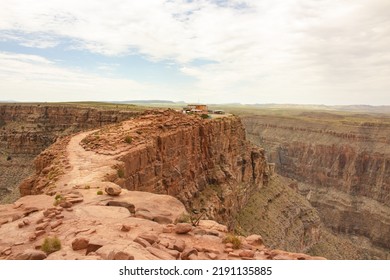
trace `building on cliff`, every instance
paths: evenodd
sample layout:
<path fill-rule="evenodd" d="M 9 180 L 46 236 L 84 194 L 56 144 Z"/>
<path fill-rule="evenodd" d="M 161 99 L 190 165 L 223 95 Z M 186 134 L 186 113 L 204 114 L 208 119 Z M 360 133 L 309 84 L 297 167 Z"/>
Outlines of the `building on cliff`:
<path fill-rule="evenodd" d="M 206 114 L 208 113 L 208 106 L 203 104 L 189 104 L 189 105 L 183 108 L 183 112 L 184 111 L 187 113 Z"/>

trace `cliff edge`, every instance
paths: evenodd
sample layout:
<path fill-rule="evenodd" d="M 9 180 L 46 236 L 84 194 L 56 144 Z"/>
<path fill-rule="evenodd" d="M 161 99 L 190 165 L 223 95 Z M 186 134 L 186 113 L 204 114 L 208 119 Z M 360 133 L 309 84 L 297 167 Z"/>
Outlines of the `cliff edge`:
<path fill-rule="evenodd" d="M 234 214 L 246 204 L 252 194 L 267 186 L 271 174 L 262 149 L 253 147 L 245 139 L 245 132 L 239 119 L 233 116 L 219 119 L 204 120 L 197 116 L 188 116 L 172 111 L 150 111 L 138 118 L 60 139 L 35 159 L 36 174 L 24 181 L 20 187 L 23 197 L 13 204 L 1 206 L 0 225 L 0 258 L 13 259 L 237 259 L 318 259 L 304 254 L 288 252 L 267 248 L 258 234 L 245 237 L 228 234 L 234 224 Z M 226 226 L 209 219 L 225 222 Z"/>

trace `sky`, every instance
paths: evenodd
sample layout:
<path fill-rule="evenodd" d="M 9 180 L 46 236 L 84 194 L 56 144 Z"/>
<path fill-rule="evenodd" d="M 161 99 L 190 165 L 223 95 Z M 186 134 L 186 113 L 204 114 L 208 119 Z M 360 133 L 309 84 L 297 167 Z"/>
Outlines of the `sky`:
<path fill-rule="evenodd" d="M 208 103 L 280 103 L 342 105 L 351 104 L 390 105 L 390 0 L 161 0 L 66 0 L 1 0 L 0 19 L 0 100 L 51 102 L 56 101 L 115 101 L 152 99 Z"/>

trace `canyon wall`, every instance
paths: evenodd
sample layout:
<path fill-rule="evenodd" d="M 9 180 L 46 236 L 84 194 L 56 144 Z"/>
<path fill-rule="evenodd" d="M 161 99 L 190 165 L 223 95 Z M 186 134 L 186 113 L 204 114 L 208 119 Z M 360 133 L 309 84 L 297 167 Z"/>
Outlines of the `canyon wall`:
<path fill-rule="evenodd" d="M 244 128 L 239 117 L 229 116 L 213 119 L 203 119 L 198 116 L 189 116 L 173 111 L 154 111 L 146 112 L 139 117 L 116 124 L 108 125 L 96 130 L 62 138 L 58 140 L 35 159 L 36 174 L 23 182 L 20 186 L 22 195 L 40 194 L 55 195 L 59 189 L 67 188 L 86 189 L 95 189 L 96 181 L 88 181 L 91 175 L 104 167 L 102 174 L 104 181 L 109 181 L 131 191 L 141 191 L 174 196 L 183 203 L 192 218 L 200 217 L 200 213 L 204 213 L 203 218 L 213 219 L 226 225 L 230 230 L 243 235 L 254 234 L 261 234 L 268 247 L 308 253 L 333 259 L 355 259 L 361 256 L 359 251 L 349 240 L 340 240 L 326 229 L 317 210 L 297 191 L 293 182 L 274 173 L 274 165 L 267 163 L 265 150 L 247 141 Z M 109 168 L 102 163 L 97 167 L 88 171 L 88 166 L 95 156 L 106 157 Z M 80 159 L 69 161 L 67 147 L 72 144 L 74 149 L 79 150 Z M 86 183 L 73 185 L 69 180 L 71 172 L 81 172 L 73 179 Z M 140 210 L 137 215 L 151 219 L 150 213 Z M 72 166 L 72 162 L 80 164 L 80 166 Z M 85 152 L 87 160 L 82 159 Z M 80 142 L 74 142 L 75 137 Z"/>
<path fill-rule="evenodd" d="M 321 218 L 327 226 L 335 232 L 357 237 L 367 237 L 373 246 L 377 246 L 386 250 L 390 249 L 390 126 L 383 122 L 352 121 L 349 119 L 358 118 L 364 119 L 364 116 L 352 117 L 348 119 L 342 115 L 313 113 L 305 113 L 298 116 L 253 115 L 244 117 L 243 121 L 247 130 L 248 138 L 255 143 L 263 146 L 267 152 L 268 161 L 275 163 L 277 172 L 286 177 L 296 180 L 295 185 L 319 211 Z"/>
<path fill-rule="evenodd" d="M 53 143 L 59 137 L 71 134 L 78 131 L 100 127 L 112 123 L 116 123 L 133 117 L 139 114 L 137 108 L 131 107 L 127 110 L 110 109 L 86 107 L 56 104 L 19 104 L 8 103 L 6 104 L 0 104 L 0 171 L 3 175 L 0 178 L 0 203 L 11 202 L 19 196 L 16 186 L 25 178 L 33 172 L 33 158 Z"/>
<path fill-rule="evenodd" d="M 137 115 L 139 113 L 134 110 L 131 111 L 107 110 L 88 107 L 57 105 L 31 104 L 8 104 L 4 105 L 0 105 L 0 142 L 2 152 L 12 155 L 18 154 L 37 155 L 55 141 L 57 137 L 83 130 L 90 129 L 103 126 L 107 124 L 119 122 Z"/>
<path fill-rule="evenodd" d="M 228 117 L 209 120 L 204 120 L 197 116 L 193 117 L 172 111 L 162 112 L 154 112 L 141 118 L 135 130 L 131 135 L 133 143 L 141 143 L 137 149 L 130 150 L 120 157 L 121 165 L 116 167 L 119 170 L 123 170 L 123 174 L 117 171 L 116 177 L 110 180 L 127 189 L 150 192 L 175 196 L 186 205 L 187 209 L 206 209 L 206 216 L 232 225 L 233 221 L 233 213 L 247 201 L 251 194 L 268 183 L 268 165 L 265 159 L 264 150 L 253 145 L 246 141 L 245 132 L 239 118 L 233 117 Z M 113 133 L 109 130 L 99 134 L 98 141 L 91 134 L 91 139 L 86 139 L 89 145 L 95 144 Z"/>

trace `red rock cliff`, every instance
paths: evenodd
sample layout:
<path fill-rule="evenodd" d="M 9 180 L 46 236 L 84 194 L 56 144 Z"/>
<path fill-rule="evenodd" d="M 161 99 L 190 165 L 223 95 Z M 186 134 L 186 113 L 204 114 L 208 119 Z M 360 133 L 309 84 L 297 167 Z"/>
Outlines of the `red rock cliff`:
<path fill-rule="evenodd" d="M 247 200 L 252 193 L 268 182 L 268 167 L 263 150 L 252 145 L 245 139 L 245 132 L 240 120 L 233 116 L 208 120 L 204 120 L 197 116 L 189 116 L 173 111 L 151 111 L 139 118 L 116 125 L 107 126 L 87 136 L 82 142 L 85 149 L 101 154 L 114 156 L 118 158 L 120 163 L 115 166 L 115 171 L 107 175 L 107 179 L 116 183 L 124 188 L 131 190 L 144 191 L 175 196 L 186 205 L 188 209 L 197 208 L 206 208 L 208 217 L 228 221 L 232 219 L 231 214 L 237 211 Z M 23 194 L 34 194 L 47 191 L 50 185 L 55 185 L 55 180 L 62 172 L 66 165 L 61 158 L 61 147 L 66 145 L 60 141 L 41 154 L 35 161 L 37 174 L 22 184 L 21 189 Z"/>
<path fill-rule="evenodd" d="M 351 235 L 368 237 L 373 244 L 380 247 L 390 249 L 390 149 L 389 126 L 385 123 L 343 121 L 343 115 L 336 115 L 326 114 L 327 119 L 319 118 L 313 113 L 310 120 L 301 115 L 297 118 L 289 118 L 273 116 L 248 116 L 243 119 L 249 138 L 255 143 L 262 145 L 267 151 L 268 160 L 276 163 L 276 169 L 279 174 L 297 180 L 299 185 L 307 187 L 309 201 L 319 210 L 322 220 L 336 232 Z"/>

